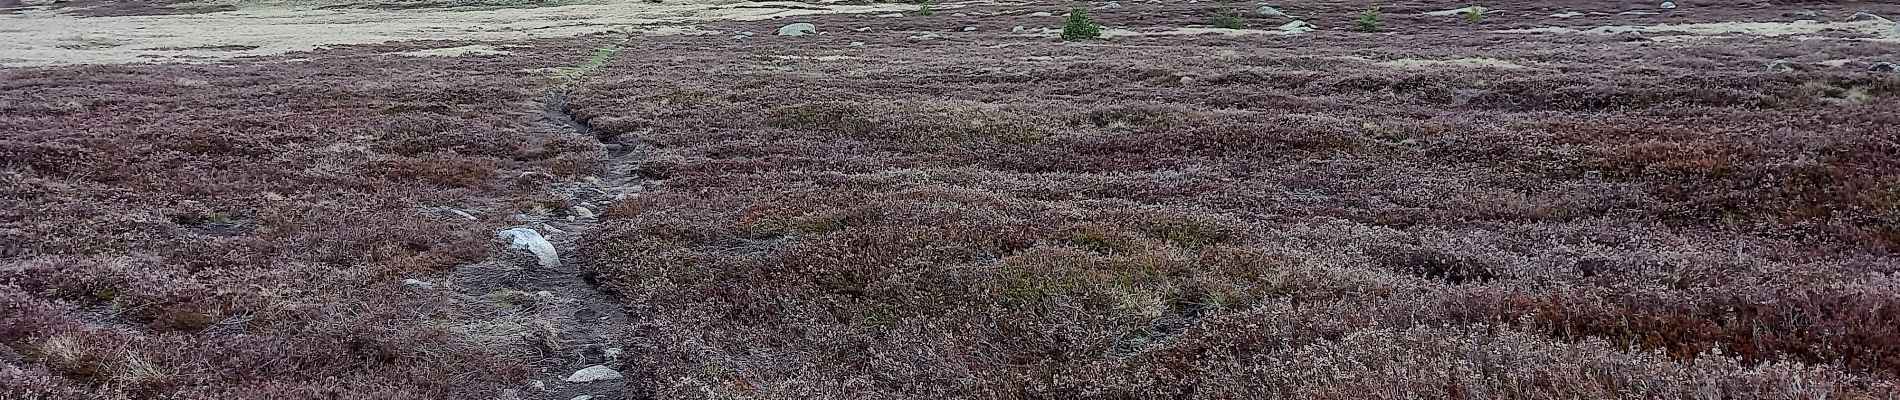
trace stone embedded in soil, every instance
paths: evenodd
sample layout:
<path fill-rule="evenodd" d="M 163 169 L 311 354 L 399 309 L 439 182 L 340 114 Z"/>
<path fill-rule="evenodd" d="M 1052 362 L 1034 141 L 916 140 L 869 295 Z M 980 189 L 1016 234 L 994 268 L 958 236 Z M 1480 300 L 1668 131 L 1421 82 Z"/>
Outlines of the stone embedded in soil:
<path fill-rule="evenodd" d="M 1269 5 L 1262 5 L 1257 9 L 1257 13 L 1267 16 L 1291 18 L 1291 16 Z"/>
<path fill-rule="evenodd" d="M 544 237 L 534 230 L 529 228 L 512 228 L 498 233 L 498 237 L 510 241 L 510 249 L 527 250 L 536 256 L 538 264 L 544 267 L 558 267 L 560 262 L 554 246 Z"/>
<path fill-rule="evenodd" d="M 1675 3 L 1668 1 L 1660 3 L 1659 8 L 1664 9 L 1674 9 L 1678 6 Z"/>
<path fill-rule="evenodd" d="M 572 383 L 582 383 L 606 380 L 614 380 L 621 379 L 623 375 L 609 367 L 602 365 L 596 365 L 576 371 L 563 380 Z"/>
<path fill-rule="evenodd" d="M 777 31 L 777 35 L 793 37 L 817 33 L 817 28 L 812 23 L 794 23 L 783 26 Z"/>
<path fill-rule="evenodd" d="M 1783 73 L 1793 72 L 1797 69 L 1795 65 L 1785 60 L 1775 60 L 1768 64 L 1768 70 L 1772 72 Z"/>
<path fill-rule="evenodd" d="M 1048 12 L 1035 12 L 1028 15 L 1034 17 L 1051 17 L 1055 14 Z"/>
<path fill-rule="evenodd" d="M 1288 32 L 1295 33 L 1302 33 L 1311 32 L 1317 28 L 1311 24 L 1304 21 L 1293 21 L 1282 25 L 1278 29 Z"/>

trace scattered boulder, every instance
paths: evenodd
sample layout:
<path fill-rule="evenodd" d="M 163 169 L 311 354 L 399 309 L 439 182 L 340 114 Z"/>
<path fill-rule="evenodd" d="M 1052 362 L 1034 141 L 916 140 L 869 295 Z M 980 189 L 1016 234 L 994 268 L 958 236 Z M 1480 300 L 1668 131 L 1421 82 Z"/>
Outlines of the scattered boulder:
<path fill-rule="evenodd" d="M 854 29 L 854 31 L 859 32 L 868 32 L 872 30 L 872 28 L 870 27 L 862 27 Z"/>
<path fill-rule="evenodd" d="M 856 47 L 865 45 L 865 43 L 860 41 L 854 41 L 849 43 L 849 45 L 853 47 Z"/>
<path fill-rule="evenodd" d="M 1584 13 L 1571 11 L 1573 12 L 1567 12 L 1555 14 L 1550 15 L 1550 17 L 1559 18 L 1569 18 L 1581 16 L 1585 15 Z"/>
<path fill-rule="evenodd" d="M 961 13 L 953 13 L 952 16 L 955 17 L 967 17 L 968 15 L 969 14 Z"/>
<path fill-rule="evenodd" d="M 968 26 L 961 29 L 965 32 L 972 32 L 977 30 L 977 28 L 972 26 Z"/>
<path fill-rule="evenodd" d="M 1659 6 L 1660 9 L 1673 9 L 1678 8 L 1676 4 L 1670 1 L 1663 1 Z"/>
<path fill-rule="evenodd" d="M 1301 20 L 1297 20 L 1281 25 L 1279 28 L 1280 30 L 1297 34 L 1310 32 L 1317 29 L 1314 25 Z"/>
<path fill-rule="evenodd" d="M 1012 28 L 1011 32 L 1015 33 L 1019 33 L 1025 31 L 1025 27 L 1020 25 L 1017 25 Z"/>
<path fill-rule="evenodd" d="M 1118 2 L 1112 1 L 1096 8 L 1100 9 L 1117 9 L 1122 7 Z"/>
<path fill-rule="evenodd" d="M 1881 62 L 1870 65 L 1869 69 L 1870 71 L 1879 72 L 1887 72 L 1900 73 L 1900 65 L 1892 62 Z"/>
<path fill-rule="evenodd" d="M 794 37 L 817 33 L 817 28 L 812 23 L 794 23 L 781 27 L 777 32 L 777 36 L 783 36 Z"/>
<path fill-rule="evenodd" d="M 528 228 L 514 228 L 501 231 L 497 234 L 502 239 L 511 241 L 509 247 L 513 249 L 527 250 L 536 256 L 538 264 L 544 267 L 558 267 L 560 262 L 553 245 L 535 230 Z"/>
<path fill-rule="evenodd" d="M 1772 72 L 1781 73 L 1788 73 L 1793 72 L 1799 69 L 1796 64 L 1783 60 L 1774 60 L 1768 64 L 1768 70 Z"/>
<path fill-rule="evenodd" d="M 623 375 L 619 372 L 609 367 L 602 365 L 595 365 L 576 371 L 563 380 L 572 383 L 581 383 L 608 380 L 613 380 L 622 379 Z"/>
<path fill-rule="evenodd" d="M 1291 16 L 1269 5 L 1261 5 L 1257 10 L 1258 13 L 1262 15 L 1269 16 L 1287 18 L 1292 18 Z"/>
<path fill-rule="evenodd" d="M 436 285 L 428 281 L 413 278 L 403 279 L 403 284 L 409 286 L 413 286 L 426 289 L 434 288 Z"/>
<path fill-rule="evenodd" d="M 1051 17 L 1054 15 L 1049 12 L 1035 12 L 1028 15 L 1034 17 Z"/>

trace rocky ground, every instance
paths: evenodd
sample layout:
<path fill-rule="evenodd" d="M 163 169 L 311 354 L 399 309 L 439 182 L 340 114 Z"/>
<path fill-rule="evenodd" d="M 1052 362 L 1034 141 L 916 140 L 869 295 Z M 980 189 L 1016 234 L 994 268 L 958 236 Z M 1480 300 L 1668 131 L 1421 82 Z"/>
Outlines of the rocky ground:
<path fill-rule="evenodd" d="M 0 398 L 498 398 L 1893 398 L 1900 362 L 1900 174 L 1900 48 L 1899 5 L 1870 2 L 1729 2 L 1501 1 L 1481 5 L 1433 1 L 855 3 L 851 2 L 161 2 L 0 0 Z M 1103 38 L 1061 40 L 1070 7 L 1087 8 Z M 1238 10 L 1241 26 L 1214 26 L 1221 9 Z"/>

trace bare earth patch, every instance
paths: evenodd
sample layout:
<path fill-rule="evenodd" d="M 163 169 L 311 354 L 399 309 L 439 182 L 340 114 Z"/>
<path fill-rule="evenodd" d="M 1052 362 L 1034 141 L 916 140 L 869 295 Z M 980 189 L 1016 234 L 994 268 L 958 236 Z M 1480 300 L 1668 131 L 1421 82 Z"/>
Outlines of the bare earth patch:
<path fill-rule="evenodd" d="M 413 9 L 402 10 L 257 8 L 202 14 L 101 17 L 82 17 L 52 13 L 0 14 L 0 67 L 183 61 L 273 55 L 332 46 L 414 40 L 483 41 L 513 41 L 625 31 L 643 35 L 699 34 L 706 33 L 691 27 L 647 27 L 643 26 L 727 20 L 750 21 L 779 17 L 843 13 L 892 12 L 916 8 L 908 5 L 771 2 L 741 3 L 709 2 L 651 3 L 643 1 L 613 1 L 597 4 L 482 10 Z"/>

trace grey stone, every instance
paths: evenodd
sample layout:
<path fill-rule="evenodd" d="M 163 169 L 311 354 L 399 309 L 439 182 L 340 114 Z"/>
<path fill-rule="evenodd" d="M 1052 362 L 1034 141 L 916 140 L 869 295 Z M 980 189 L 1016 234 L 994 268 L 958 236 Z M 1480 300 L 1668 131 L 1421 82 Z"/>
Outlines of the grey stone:
<path fill-rule="evenodd" d="M 1569 18 L 1581 16 L 1585 15 L 1585 14 L 1578 12 L 1571 11 L 1573 12 L 1567 12 L 1549 15 L 1552 17 L 1557 18 Z"/>
<path fill-rule="evenodd" d="M 1670 1 L 1663 1 L 1659 6 L 1660 9 L 1673 9 L 1678 8 L 1676 4 Z"/>
<path fill-rule="evenodd" d="M 1302 33 L 1311 32 L 1317 28 L 1311 24 L 1304 21 L 1297 20 L 1281 25 L 1278 29 L 1289 32 L 1296 33 Z"/>
<path fill-rule="evenodd" d="M 595 365 L 576 371 L 563 380 L 572 383 L 581 383 L 608 380 L 613 380 L 622 379 L 623 375 L 609 367 L 602 365 Z"/>
<path fill-rule="evenodd" d="M 1123 7 L 1117 2 L 1112 1 L 1096 8 L 1101 9 L 1117 9 Z"/>
<path fill-rule="evenodd" d="M 1774 60 L 1768 64 L 1768 70 L 1772 72 L 1785 73 L 1793 72 L 1797 70 L 1796 65 L 1785 60 Z"/>
<path fill-rule="evenodd" d="M 558 267 L 560 262 L 554 246 L 545 238 L 533 229 L 519 227 L 501 231 L 497 235 L 502 239 L 510 241 L 510 249 L 526 250 L 535 255 L 539 264 L 544 267 Z"/>
<path fill-rule="evenodd" d="M 966 32 L 972 32 L 977 30 L 977 28 L 972 26 L 968 27 L 964 27 L 962 30 Z"/>
<path fill-rule="evenodd" d="M 1870 65 L 1869 71 L 1882 72 L 1889 72 L 1900 73 L 1900 65 L 1892 62 L 1881 62 Z"/>
<path fill-rule="evenodd" d="M 1034 17 L 1051 17 L 1054 15 L 1049 12 L 1035 12 L 1028 15 Z"/>
<path fill-rule="evenodd" d="M 782 36 L 794 37 L 817 33 L 817 29 L 814 24 L 806 23 L 794 23 L 783 26 L 777 31 L 777 35 Z"/>
<path fill-rule="evenodd" d="M 1262 5 L 1256 10 L 1261 15 L 1278 17 L 1291 18 L 1291 16 L 1269 5 Z"/>

